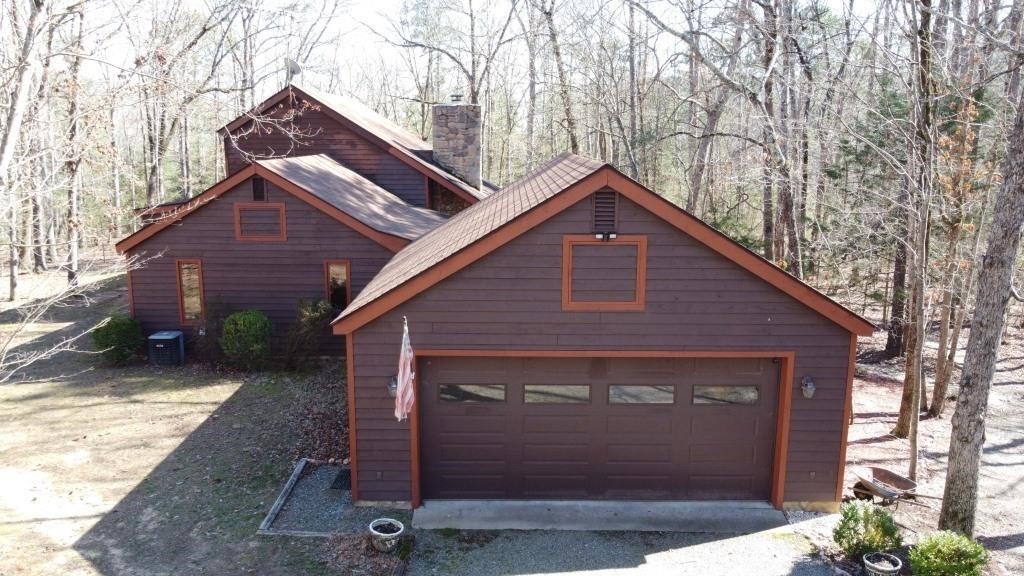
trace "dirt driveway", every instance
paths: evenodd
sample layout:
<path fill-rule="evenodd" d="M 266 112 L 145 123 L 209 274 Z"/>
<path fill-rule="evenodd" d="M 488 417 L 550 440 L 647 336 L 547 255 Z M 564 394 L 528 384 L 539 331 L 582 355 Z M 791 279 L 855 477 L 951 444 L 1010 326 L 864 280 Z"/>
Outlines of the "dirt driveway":
<path fill-rule="evenodd" d="M 326 563 L 322 540 L 255 536 L 255 529 L 290 472 L 296 456 L 308 454 L 303 429 L 329 426 L 329 420 L 308 420 L 309 407 L 334 393 L 342 379 L 337 370 L 302 375 L 276 374 L 241 377 L 188 368 L 158 370 L 143 366 L 121 369 L 93 368 L 91 357 L 66 356 L 35 368 L 26 382 L 0 385 L 0 575 L 226 575 L 241 574 L 308 575 L 340 573 Z M 691 535 L 643 535 L 599 533 L 460 535 L 437 532 L 419 534 L 412 569 L 416 574 L 619 571 L 623 573 L 683 569 L 725 557 L 760 562 L 746 539 L 707 540 Z M 996 555 L 992 574 L 1024 574 L 1024 353 L 1024 335 L 1017 329 L 1009 335 L 993 391 L 988 439 L 985 450 L 978 538 Z M 859 365 L 856 387 L 856 421 L 851 430 L 850 465 L 876 463 L 900 470 L 905 466 L 906 442 L 888 436 L 898 405 L 901 366 L 897 363 Z M 123 292 L 114 284 L 106 294 L 84 307 L 57 309 L 48 325 L 40 326 L 26 346 L 58 338 L 124 306 Z M 922 493 L 942 494 L 949 418 L 922 422 Z M 776 573 L 815 574 L 822 567 L 808 555 L 806 540 L 781 541 L 774 536 L 758 541 Z M 936 510 L 902 505 L 896 515 L 912 534 L 934 528 Z M 521 558 L 514 570 L 502 569 L 500 559 Z M 867 341 L 861 351 L 876 349 L 880 342 Z M 11 320 L 0 311 L 0 330 Z"/>
<path fill-rule="evenodd" d="M 981 473 L 976 536 L 992 553 L 994 561 L 989 568 L 989 574 L 1024 574 L 1024 331 L 1018 326 L 1009 326 L 1004 340 L 989 402 L 989 412 Z M 855 420 L 850 429 L 846 489 L 856 481 L 851 471 L 858 465 L 878 465 L 906 475 L 909 453 L 908 442 L 888 435 L 896 421 L 902 388 L 903 360 L 899 359 L 881 363 L 859 363 L 855 387 Z M 939 496 L 943 493 L 950 433 L 950 422 L 955 402 L 949 402 L 943 418 L 922 420 L 920 426 L 919 493 Z M 922 500 L 928 507 L 901 504 L 896 512 L 897 520 L 903 525 L 911 543 L 937 526 L 939 501 Z M 884 346 L 884 334 L 861 341 L 860 352 L 863 357 Z M 963 335 L 962 344 L 966 345 L 967 335 Z M 962 361 L 963 349 L 957 360 Z"/>

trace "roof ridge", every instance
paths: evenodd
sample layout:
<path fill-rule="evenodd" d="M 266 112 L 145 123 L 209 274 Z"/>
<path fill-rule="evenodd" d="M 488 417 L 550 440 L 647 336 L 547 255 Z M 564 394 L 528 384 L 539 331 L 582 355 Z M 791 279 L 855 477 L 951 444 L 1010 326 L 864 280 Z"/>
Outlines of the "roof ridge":
<path fill-rule="evenodd" d="M 566 152 L 548 161 L 528 174 L 459 213 L 403 248 L 386 264 L 342 313 L 338 319 L 346 317 L 375 299 L 399 287 L 439 263 L 449 259 L 474 243 L 541 205 L 561 192 L 609 165 L 603 162 Z"/>

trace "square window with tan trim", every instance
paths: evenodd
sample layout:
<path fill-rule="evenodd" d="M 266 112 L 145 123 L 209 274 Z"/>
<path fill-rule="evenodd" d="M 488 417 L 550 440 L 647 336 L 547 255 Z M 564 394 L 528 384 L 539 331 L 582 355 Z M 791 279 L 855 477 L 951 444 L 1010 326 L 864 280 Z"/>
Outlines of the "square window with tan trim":
<path fill-rule="evenodd" d="M 645 307 L 647 237 L 642 235 L 595 235 L 568 235 L 563 237 L 562 274 L 562 309 L 569 311 L 642 311 Z"/>
<path fill-rule="evenodd" d="M 285 242 L 287 238 L 285 204 L 272 202 L 262 202 L 234 203 L 235 223 L 235 240 L 253 242 Z"/>

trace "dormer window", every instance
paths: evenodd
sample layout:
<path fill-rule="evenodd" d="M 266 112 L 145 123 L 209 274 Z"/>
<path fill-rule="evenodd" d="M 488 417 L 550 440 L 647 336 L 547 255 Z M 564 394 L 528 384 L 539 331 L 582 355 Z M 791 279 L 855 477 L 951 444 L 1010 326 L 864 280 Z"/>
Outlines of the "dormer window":
<path fill-rule="evenodd" d="M 265 180 L 260 177 L 253 177 L 251 181 L 252 191 L 252 200 L 255 202 L 264 202 L 268 200 L 266 189 Z"/>

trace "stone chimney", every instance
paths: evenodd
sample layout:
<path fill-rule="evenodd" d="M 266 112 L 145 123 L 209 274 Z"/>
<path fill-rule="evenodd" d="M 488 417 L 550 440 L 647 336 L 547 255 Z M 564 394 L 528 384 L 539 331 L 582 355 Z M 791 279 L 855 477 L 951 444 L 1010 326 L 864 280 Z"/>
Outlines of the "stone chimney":
<path fill-rule="evenodd" d="M 475 188 L 481 188 L 481 105 L 463 102 L 461 94 L 453 94 L 449 103 L 434 105 L 432 113 L 432 141 L 434 161 Z"/>

